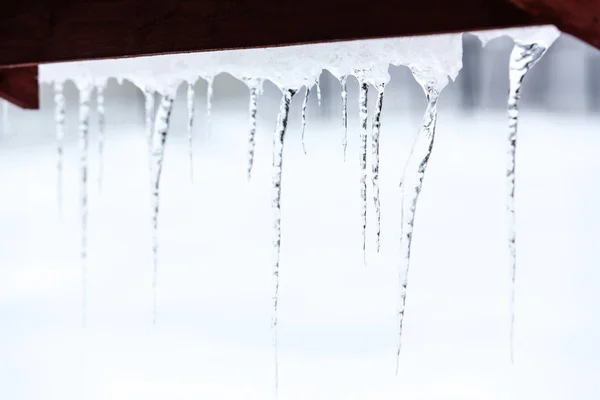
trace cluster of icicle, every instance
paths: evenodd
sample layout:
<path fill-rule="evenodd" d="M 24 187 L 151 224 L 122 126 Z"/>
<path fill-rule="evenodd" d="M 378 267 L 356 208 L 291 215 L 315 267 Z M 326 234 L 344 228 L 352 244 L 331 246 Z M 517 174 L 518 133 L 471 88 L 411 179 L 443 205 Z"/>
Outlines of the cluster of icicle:
<path fill-rule="evenodd" d="M 277 312 L 280 268 L 282 171 L 285 139 L 291 102 L 300 89 L 306 88 L 302 106 L 302 138 L 305 132 L 307 100 L 312 88 L 316 85 L 320 100 L 319 76 L 325 68 L 340 80 L 342 88 L 342 114 L 344 133 L 341 143 L 346 156 L 348 128 L 347 117 L 347 84 L 349 76 L 355 76 L 359 83 L 360 152 L 359 157 L 361 172 L 359 183 L 362 206 L 362 248 L 366 253 L 368 160 L 368 91 L 373 86 L 377 91 L 377 100 L 371 126 L 371 181 L 376 225 L 375 229 L 377 251 L 380 243 L 379 154 L 379 141 L 385 88 L 390 78 L 388 71 L 390 65 L 408 66 L 426 94 L 427 107 L 402 176 L 401 260 L 399 260 L 398 333 L 397 355 L 399 360 L 406 301 L 411 248 L 417 206 L 428 164 L 434 146 L 438 99 L 445 86 L 457 76 L 462 66 L 462 34 L 425 37 L 361 41 L 255 50 L 247 50 L 70 63 L 42 66 L 40 70 L 40 81 L 54 84 L 55 94 L 58 150 L 59 197 L 61 190 L 62 151 L 65 101 L 62 91 L 64 80 L 74 80 L 80 91 L 81 207 L 82 240 L 83 322 L 85 326 L 86 281 L 87 167 L 89 103 L 92 90 L 96 88 L 101 137 L 99 151 L 102 152 L 104 124 L 104 88 L 109 78 L 126 79 L 137 85 L 145 94 L 151 194 L 153 207 L 154 305 L 153 317 L 156 321 L 156 300 L 160 180 L 171 112 L 178 87 L 183 83 L 187 84 L 188 137 L 190 148 L 190 176 L 193 181 L 192 152 L 194 101 L 194 83 L 201 78 L 208 80 L 207 113 L 210 122 L 214 77 L 224 71 L 244 81 L 249 89 L 248 180 L 252 177 L 258 102 L 264 80 L 271 80 L 283 93 L 273 141 L 272 206 L 273 212 L 273 272 L 274 284 L 272 328 L 275 357 L 275 384 L 277 388 Z M 514 289 L 516 274 L 515 197 L 515 160 L 517 140 L 518 100 L 523 78 L 560 34 L 553 26 L 542 27 L 476 33 L 484 44 L 497 37 L 509 35 L 516 41 L 509 62 L 510 72 L 508 158 L 507 172 L 511 287 L 511 361 L 513 356 L 512 342 L 514 326 Z M 154 115 L 156 92 L 162 97 Z"/>

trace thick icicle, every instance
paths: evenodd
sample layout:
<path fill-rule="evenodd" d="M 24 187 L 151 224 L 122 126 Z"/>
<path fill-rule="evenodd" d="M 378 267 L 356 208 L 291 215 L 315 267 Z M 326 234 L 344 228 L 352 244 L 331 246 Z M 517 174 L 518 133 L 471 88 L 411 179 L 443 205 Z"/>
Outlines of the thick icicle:
<path fill-rule="evenodd" d="M 90 104 L 92 88 L 91 85 L 80 86 L 79 113 L 79 140 L 80 162 L 80 188 L 81 250 L 82 296 L 82 325 L 84 328 L 87 324 L 87 234 L 88 212 L 88 156 Z"/>
<path fill-rule="evenodd" d="M 190 177 L 192 184 L 194 180 L 194 171 L 193 148 L 193 126 L 194 122 L 195 102 L 195 92 L 193 83 L 188 83 L 187 98 L 187 117 L 188 115 L 187 123 L 188 145 L 188 149 L 190 173 Z"/>
<path fill-rule="evenodd" d="M 248 160 L 247 175 L 248 179 L 250 181 L 254 162 L 254 158 L 256 141 L 257 121 L 258 101 L 260 82 L 250 81 L 248 82 L 250 91 L 249 96 L 249 122 L 250 128 L 248 140 L 248 144 L 249 148 L 248 153 Z"/>
<path fill-rule="evenodd" d="M 516 230 L 515 225 L 516 221 L 515 212 L 515 176 L 518 118 L 519 114 L 518 105 L 522 83 L 526 75 L 530 70 L 542 57 L 545 53 L 547 49 L 541 45 L 535 44 L 525 45 L 516 43 L 510 56 L 509 77 L 508 117 L 509 117 L 508 131 L 507 174 L 506 172 L 508 193 L 507 204 L 509 232 L 508 243 L 510 256 L 511 274 L 510 322 L 510 353 L 511 363 L 514 363 L 514 345 L 515 303 L 516 281 Z"/>
<path fill-rule="evenodd" d="M 64 94 L 64 88 L 63 83 L 57 81 L 54 85 L 55 117 L 56 131 L 57 161 L 57 199 L 59 211 L 62 214 L 63 176 L 63 163 L 64 143 L 65 122 L 66 102 Z"/>
<path fill-rule="evenodd" d="M 344 162 L 346 159 L 346 154 L 348 142 L 347 136 L 348 132 L 348 120 L 347 103 L 348 97 L 347 86 L 347 82 L 348 76 L 343 76 L 340 81 L 341 83 L 342 112 L 342 121 L 344 129 L 344 134 L 342 142 L 344 154 Z"/>
<path fill-rule="evenodd" d="M 420 130 L 413 145 L 412 150 L 404 170 L 401 187 L 402 192 L 401 235 L 401 261 L 399 271 L 399 277 L 400 281 L 398 310 L 399 324 L 397 354 L 397 373 L 398 371 L 402 340 L 402 333 L 406 302 L 408 278 L 410 264 L 411 248 L 417 203 L 422 189 L 423 181 L 434 144 L 437 115 L 437 102 L 440 94 L 430 86 L 426 85 L 425 90 L 428 103 Z"/>
<path fill-rule="evenodd" d="M 171 112 L 176 92 L 176 90 L 169 90 L 167 93 L 163 94 L 156 116 L 152 137 L 151 167 L 152 205 L 153 214 L 152 212 L 153 230 L 152 239 L 153 261 L 153 323 L 156 324 L 157 310 L 157 288 L 158 266 L 158 221 L 159 213 L 160 181 L 162 170 L 164 157 L 164 153 L 168 132 Z"/>
<path fill-rule="evenodd" d="M 207 94 L 207 126 L 208 136 L 210 137 L 212 134 L 212 105 L 214 92 L 214 88 L 213 86 L 214 82 L 213 78 L 209 78 L 211 79 L 208 79 Z"/>
<path fill-rule="evenodd" d="M 148 151 L 151 152 L 152 144 L 153 125 L 153 121 L 155 105 L 155 91 L 148 89 L 144 90 L 145 104 L 145 127 L 148 145 Z"/>
<path fill-rule="evenodd" d="M 104 163 L 103 157 L 104 155 L 105 125 L 105 96 L 104 94 L 106 85 L 103 83 L 96 85 L 96 100 L 97 104 L 98 124 L 98 130 L 99 134 L 98 141 L 99 163 L 99 171 L 98 182 L 99 190 L 102 190 Z"/>
<path fill-rule="evenodd" d="M 378 97 L 372 124 L 372 154 L 373 158 L 372 163 L 372 176 L 373 194 L 376 216 L 376 244 L 377 252 L 380 251 L 381 223 L 381 206 L 380 199 L 379 176 L 380 137 L 381 123 L 381 118 L 384 96 L 385 84 L 378 86 Z"/>
<path fill-rule="evenodd" d="M 302 129 L 301 136 L 302 146 L 305 156 L 307 153 L 305 144 L 305 140 L 306 118 L 306 112 L 309 98 L 311 89 L 307 84 L 305 94 L 302 106 L 302 110 L 301 121 Z"/>
<path fill-rule="evenodd" d="M 315 83 L 317 91 L 317 96 L 318 106 L 320 107 L 322 103 L 322 96 L 320 84 L 320 79 L 321 78 L 317 79 L 316 83 Z"/>
<path fill-rule="evenodd" d="M 360 82 L 359 105 L 359 114 L 361 126 L 360 137 L 360 158 L 361 176 L 360 180 L 361 186 L 362 214 L 362 239 L 363 261 L 366 266 L 366 244 L 367 214 L 367 163 L 368 117 L 368 94 L 369 84 L 365 82 Z"/>
<path fill-rule="evenodd" d="M 297 90 L 286 89 L 284 92 L 280 107 L 273 143 L 273 168 L 272 191 L 272 207 L 274 215 L 274 223 L 273 221 L 274 233 L 273 244 L 274 250 L 273 271 L 274 285 L 272 326 L 273 332 L 273 341 L 275 364 L 275 392 L 277 395 L 278 385 L 278 338 L 277 334 L 278 314 L 279 274 L 279 268 L 281 241 L 281 193 L 284 141 L 287 128 L 291 101 Z"/>

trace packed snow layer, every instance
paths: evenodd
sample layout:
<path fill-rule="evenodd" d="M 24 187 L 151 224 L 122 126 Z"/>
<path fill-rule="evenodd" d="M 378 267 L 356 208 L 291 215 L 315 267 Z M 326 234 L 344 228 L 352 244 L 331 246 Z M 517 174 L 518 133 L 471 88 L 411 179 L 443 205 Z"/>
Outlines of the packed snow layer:
<path fill-rule="evenodd" d="M 409 67 L 421 85 L 434 84 L 439 91 L 451 80 L 455 79 L 462 67 L 462 34 L 446 34 L 431 36 L 367 40 L 281 47 L 153 56 L 121 59 L 85 61 L 54 64 L 40 66 L 40 82 L 49 82 L 72 80 L 79 86 L 91 83 L 105 82 L 109 78 L 131 81 L 140 88 L 161 91 L 166 87 L 185 81 L 194 82 L 199 78 L 210 79 L 221 73 L 228 73 L 241 80 L 258 79 L 271 81 L 281 88 L 298 89 L 303 86 L 312 86 L 325 68 L 339 79 L 348 75 L 353 75 L 362 80 L 375 85 L 387 82 L 390 78 L 388 71 L 390 65 L 403 65 Z M 553 27 L 537 27 L 533 28 L 486 32 L 477 34 L 484 43 L 498 36 L 509 35 L 518 40 L 532 41 L 547 40 L 559 31 Z"/>

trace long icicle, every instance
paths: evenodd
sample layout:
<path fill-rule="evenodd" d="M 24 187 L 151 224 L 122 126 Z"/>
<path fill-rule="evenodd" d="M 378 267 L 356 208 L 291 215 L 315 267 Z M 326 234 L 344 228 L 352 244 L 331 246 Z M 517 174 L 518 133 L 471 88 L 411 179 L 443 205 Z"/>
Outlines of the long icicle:
<path fill-rule="evenodd" d="M 306 118 L 306 112 L 309 98 L 311 90 L 309 86 L 307 84 L 306 88 L 305 95 L 303 100 L 301 116 L 301 138 L 302 146 L 305 156 L 307 153 L 305 143 Z"/>
<path fill-rule="evenodd" d="M 379 175 L 380 143 L 381 117 L 384 97 L 385 84 L 378 86 L 378 96 L 372 123 L 372 154 L 373 158 L 372 163 L 372 176 L 373 194 L 376 216 L 376 247 L 378 253 L 380 250 L 381 226 L 381 203 L 380 198 Z"/>
<path fill-rule="evenodd" d="M 369 84 L 365 82 L 360 82 L 359 101 L 359 115 L 361 123 L 360 138 L 360 161 L 361 173 L 360 184 L 362 207 L 361 215 L 362 217 L 362 239 L 363 261 L 366 266 L 366 250 L 367 210 L 367 154 L 368 126 L 368 94 Z"/>
<path fill-rule="evenodd" d="M 434 143 L 437 118 L 437 104 L 440 94 L 430 86 L 426 86 L 425 90 L 428 104 L 424 116 L 421 128 L 416 138 L 403 174 L 401 190 L 402 191 L 401 260 L 399 270 L 399 278 L 400 284 L 399 293 L 398 316 L 399 329 L 398 336 L 396 373 L 398 373 L 402 341 L 403 325 L 405 312 L 412 240 L 417 205 L 427 167 L 432 151 Z"/>
<path fill-rule="evenodd" d="M 189 166 L 190 170 L 190 177 L 192 184 L 194 181 L 194 170 L 193 147 L 193 127 L 194 123 L 195 101 L 195 92 L 193 83 L 188 83 L 187 94 L 187 123 L 188 145 Z"/>
<path fill-rule="evenodd" d="M 79 111 L 79 141 L 80 163 L 80 201 L 81 235 L 81 262 L 82 284 L 82 326 L 87 327 L 87 236 L 88 214 L 88 157 L 89 135 L 90 104 L 92 89 L 91 85 L 80 86 Z"/>
<path fill-rule="evenodd" d="M 214 92 L 214 80 L 215 79 L 212 78 L 208 79 L 207 94 L 207 110 L 206 108 L 207 116 L 207 125 L 208 137 L 211 137 L 212 133 L 212 107 Z"/>
<path fill-rule="evenodd" d="M 315 84 L 316 86 L 317 92 L 317 96 L 318 106 L 321 107 L 322 103 L 322 95 L 320 83 L 320 78 L 318 78 Z"/>
<path fill-rule="evenodd" d="M 510 362 L 514 364 L 514 337 L 515 315 L 516 275 L 516 236 L 515 191 L 517 134 L 519 113 L 518 104 L 520 96 L 520 92 L 524 78 L 531 69 L 543 56 L 547 49 L 537 44 L 524 45 L 516 43 L 510 56 L 509 71 L 508 124 L 507 179 L 507 188 L 508 194 L 507 203 L 509 236 L 508 245 L 510 257 L 511 277 L 510 316 Z"/>
<path fill-rule="evenodd" d="M 99 134 L 98 139 L 99 170 L 98 181 L 98 185 L 100 192 L 102 189 L 103 180 L 104 164 L 104 152 L 105 130 L 105 91 L 106 83 L 100 83 L 96 85 L 96 101 L 98 120 L 98 130 Z"/>
<path fill-rule="evenodd" d="M 278 386 L 278 337 L 277 333 L 278 315 L 279 277 L 280 256 L 281 242 L 281 192 L 284 143 L 287 127 L 291 102 L 293 97 L 297 91 L 289 89 L 284 91 L 277 122 L 277 126 L 273 141 L 273 167 L 272 190 L 272 207 L 274 215 L 274 236 L 273 240 L 274 254 L 273 274 L 274 284 L 273 307 L 273 315 L 272 322 L 273 336 L 275 379 L 275 394 L 277 398 Z"/>
<path fill-rule="evenodd" d="M 151 172 L 152 200 L 152 205 L 153 211 L 152 215 L 153 227 L 152 241 L 153 261 L 153 279 L 152 283 L 153 297 L 153 324 L 156 324 L 157 316 L 157 293 L 158 271 L 158 226 L 160 190 L 160 180 L 163 166 L 165 146 L 167 138 L 171 113 L 176 92 L 176 87 L 163 94 L 156 116 L 152 137 Z"/>
<path fill-rule="evenodd" d="M 344 134 L 342 142 L 344 158 L 344 161 L 346 161 L 346 156 L 348 141 L 348 116 L 347 105 L 348 99 L 347 82 L 348 76 L 343 76 L 340 81 L 341 83 L 342 112 L 342 121 L 344 130 Z"/>
<path fill-rule="evenodd" d="M 249 127 L 250 125 L 248 141 L 248 156 L 247 177 L 249 181 L 251 178 L 254 161 L 256 139 L 257 123 L 258 101 L 260 82 L 258 81 L 248 80 L 249 90 Z"/>
<path fill-rule="evenodd" d="M 66 103 L 64 92 L 64 86 L 62 82 L 54 82 L 54 89 L 55 113 L 56 135 L 57 161 L 56 169 L 57 167 L 57 199 L 59 212 L 62 216 L 63 190 L 63 166 L 64 144 L 65 123 Z"/>

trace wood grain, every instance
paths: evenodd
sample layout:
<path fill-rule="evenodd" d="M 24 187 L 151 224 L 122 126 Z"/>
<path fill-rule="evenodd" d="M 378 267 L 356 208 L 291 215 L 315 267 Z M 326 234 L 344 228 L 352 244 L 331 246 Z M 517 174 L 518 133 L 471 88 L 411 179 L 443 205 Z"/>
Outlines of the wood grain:
<path fill-rule="evenodd" d="M 555 25 L 564 32 L 572 35 L 599 49 L 600 49 L 600 0 L 507 0 L 514 4 L 529 14 L 534 18 L 539 20 L 543 20 Z"/>
<path fill-rule="evenodd" d="M 535 23 L 534 19 L 505 0 L 372 0 L 366 1 L 346 0 L 55 0 L 21 0 L 4 3 L 0 18 L 0 65 L 9 66 L 87 59 L 115 58 L 142 55 L 270 46 L 357 39 L 404 36 L 529 25 Z"/>

